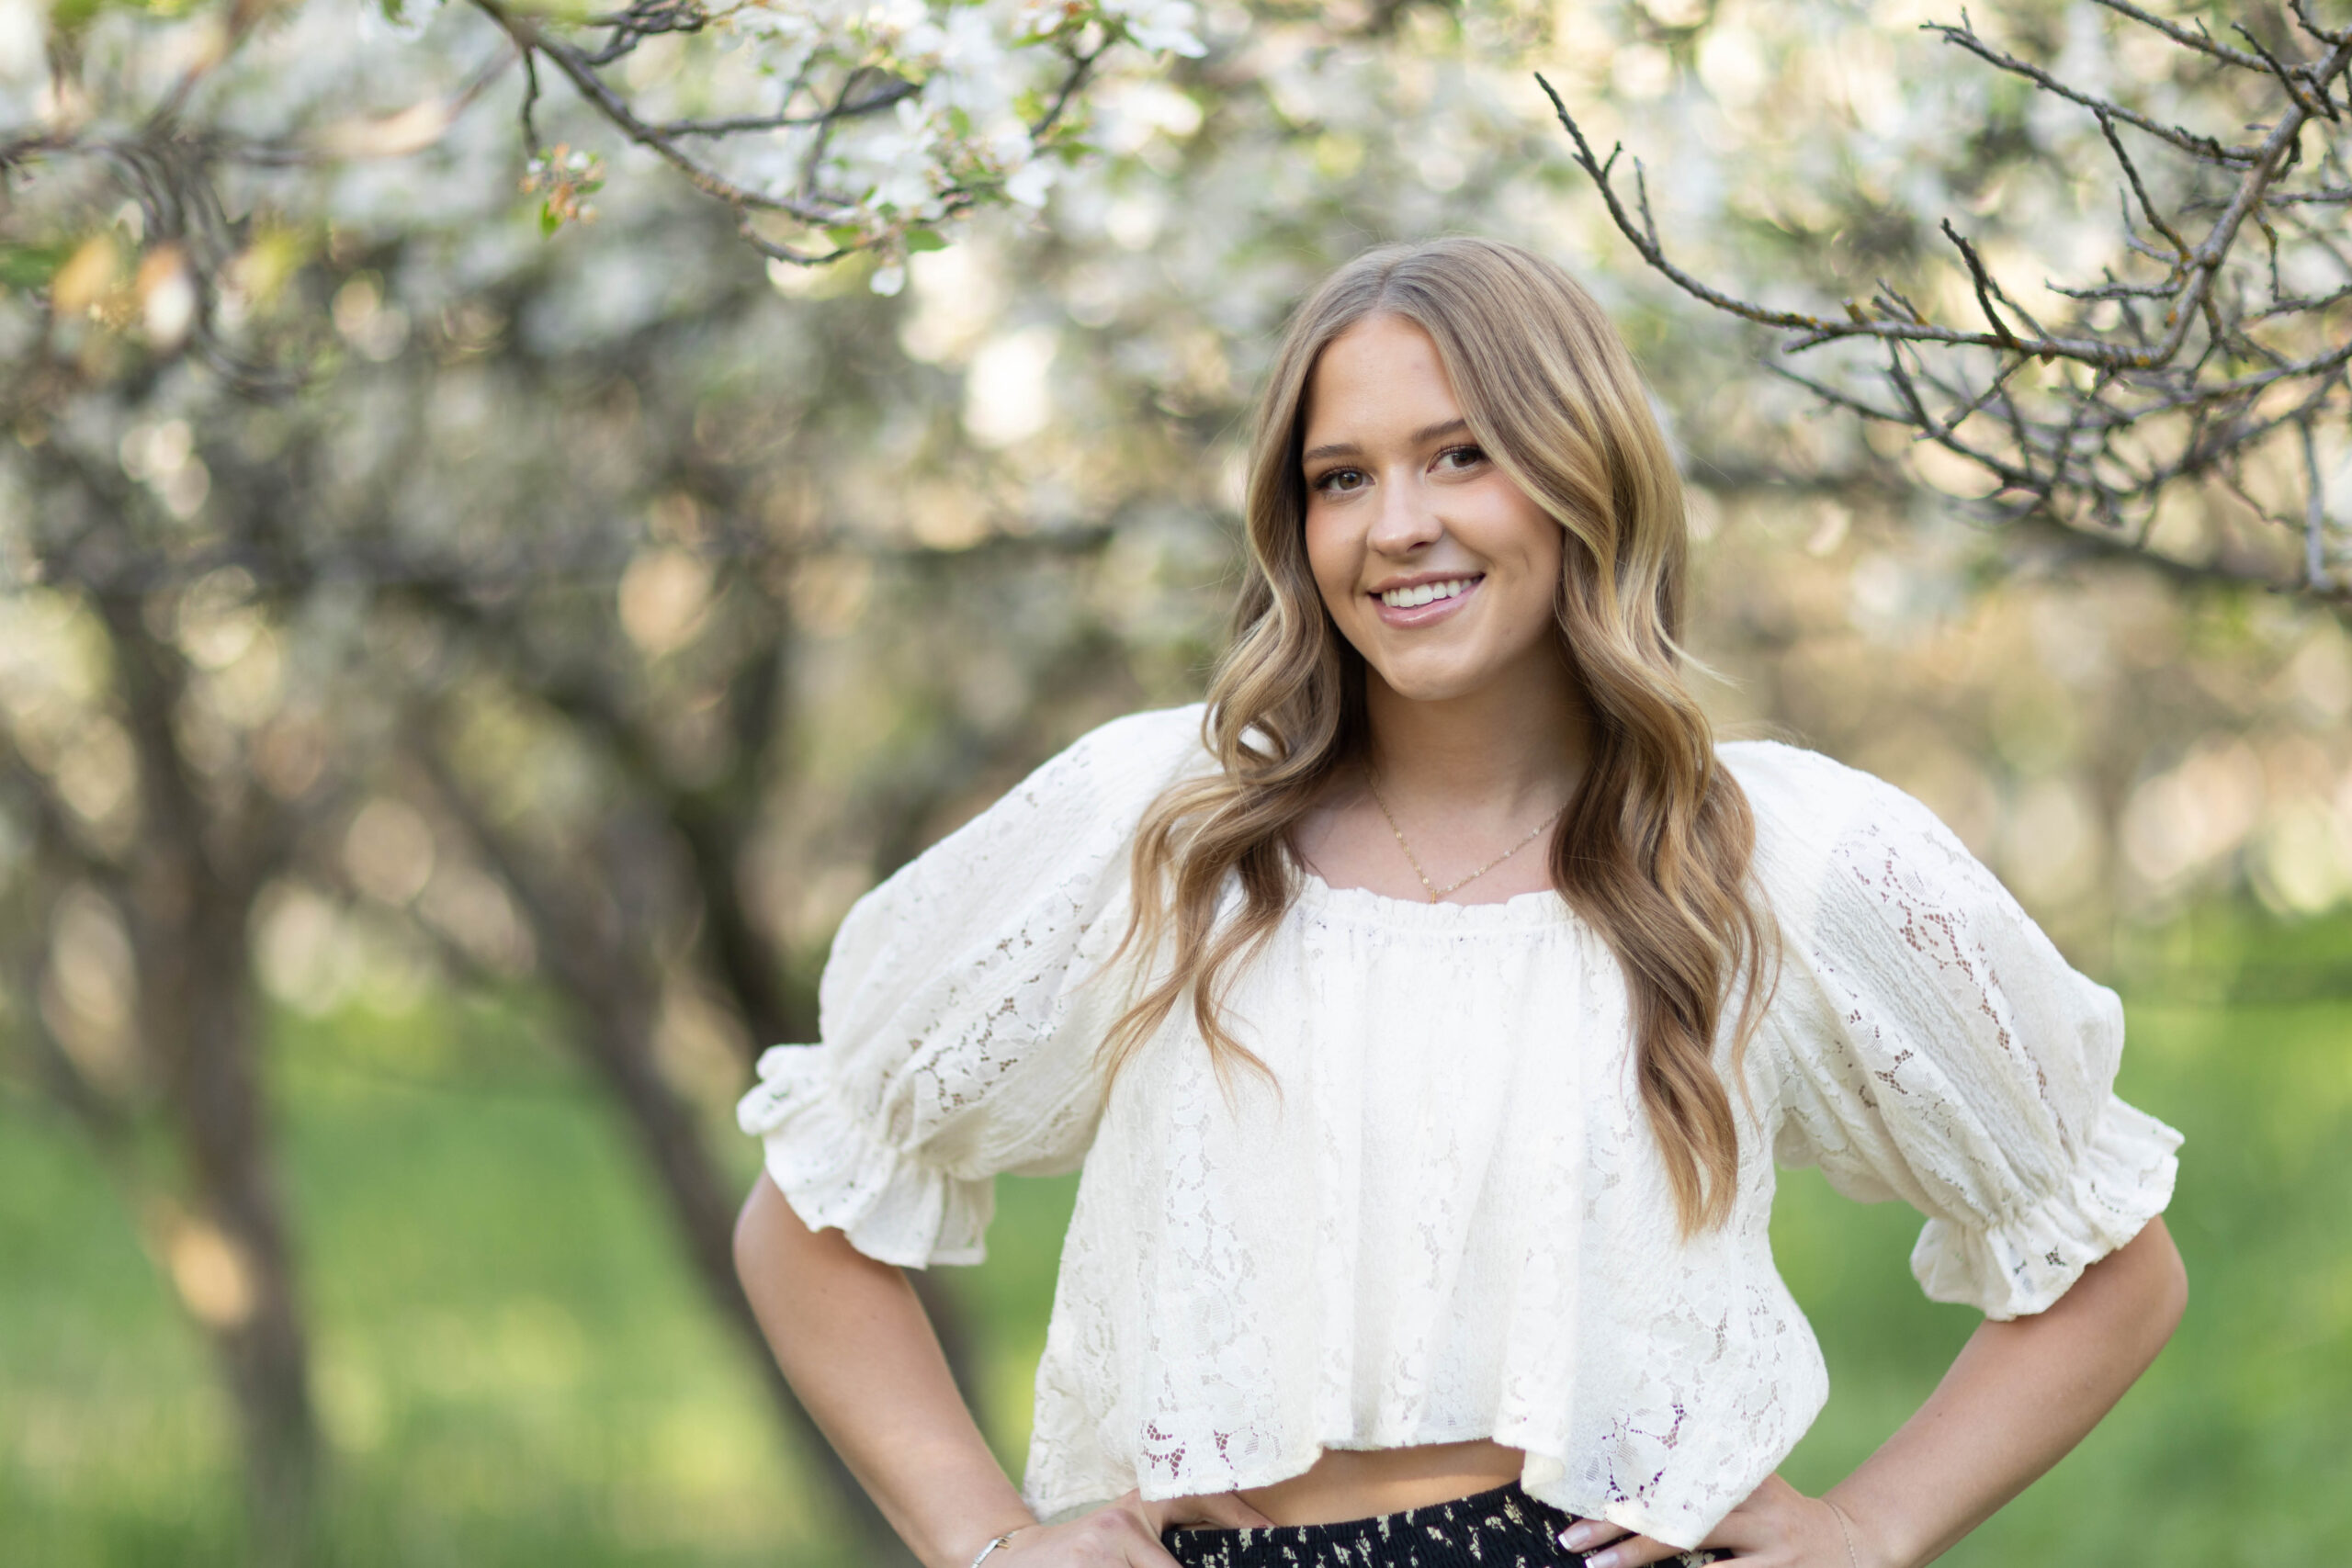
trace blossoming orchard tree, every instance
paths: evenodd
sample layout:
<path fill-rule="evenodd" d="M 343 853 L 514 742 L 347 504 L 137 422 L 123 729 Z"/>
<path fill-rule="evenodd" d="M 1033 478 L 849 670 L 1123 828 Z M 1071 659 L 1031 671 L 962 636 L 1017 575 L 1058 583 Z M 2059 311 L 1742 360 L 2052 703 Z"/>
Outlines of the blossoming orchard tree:
<path fill-rule="evenodd" d="M 530 83 L 520 114 L 532 187 L 545 189 L 548 225 L 594 213 L 580 198 L 599 181 L 594 154 L 544 145 L 534 114 L 542 70 L 558 75 L 628 141 L 653 151 L 697 188 L 732 209 L 743 238 L 764 255 L 794 265 L 824 265 L 869 249 L 888 259 L 872 276 L 875 291 L 889 295 L 904 285 L 903 256 L 945 244 L 939 225 L 991 203 L 1038 209 L 1064 159 L 1081 149 L 1086 90 L 1159 55 L 1199 56 L 1194 7 L 1184 0 L 999 0 L 975 5 L 926 5 L 923 0 L 786 5 L 759 0 L 705 7 L 650 0 L 603 16 L 535 14 L 480 0 L 481 8 L 508 34 Z M 648 44 L 693 39 L 733 56 L 713 63 L 696 107 L 637 101 L 614 77 Z"/>
<path fill-rule="evenodd" d="M 592 127 L 684 173 L 690 232 L 722 215 L 733 242 L 789 265 L 873 253 L 880 292 L 950 220 L 992 205 L 1035 208 L 1086 122 L 1084 93 L 1196 42 L 1183 6 L 656 6 L 602 19 L 490 6 L 410 21 L 322 6 L 6 12 L 0 163 L 9 182 L 9 574 L 18 658 L 5 757 L 11 804 L 42 854 L 10 884 L 31 1059 L 98 1140 L 223 1370 L 243 1435 L 257 1558 L 310 1560 L 320 1450 L 305 1332 L 261 1077 L 254 936 L 314 917 L 322 898 L 391 905 L 452 976 L 495 985 L 525 961 L 573 1004 L 573 1043 L 632 1124 L 693 1265 L 757 1355 L 727 1257 L 733 1198 L 658 1049 L 679 1018 L 727 1014 L 729 1041 L 813 1037 L 775 936 L 747 914 L 737 873 L 760 823 L 752 792 L 783 745 L 784 590 L 803 547 L 763 539 L 759 572 L 695 520 L 745 506 L 724 460 L 667 479 L 674 441 L 600 477 L 672 521 L 670 544 L 517 506 L 451 541 L 424 514 L 464 515 L 481 501 L 384 468 L 435 434 L 406 424 L 476 361 L 496 362 L 517 391 L 548 362 L 500 330 L 542 255 L 475 256 L 429 325 L 392 299 L 424 240 L 497 228 L 519 182 L 545 234 L 595 220 L 599 157 L 573 149 Z M 649 699 L 584 657 L 575 613 L 517 616 L 502 600 L 584 573 L 604 579 L 632 649 L 669 652 L 666 616 L 728 650 L 700 671 L 727 717 L 683 773 L 645 729 Z M 608 765 L 620 803 L 564 817 L 537 799 L 524 829 L 477 766 L 501 729 L 495 695 L 519 675 L 530 701 Z M 556 361 L 616 387 L 653 380 L 671 347 L 651 333 L 558 333 Z M 769 1392 L 877 1562 L 899 1551 L 759 1354 Z M 466 657 L 419 682 L 352 643 L 390 622 L 452 641 Z M 689 272 L 735 283 L 701 293 L 677 330 L 699 334 L 774 290 L 703 257 Z M 172 1130 L 181 1172 L 155 1171 L 136 1155 L 147 1121 Z M 915 819 L 960 771 L 935 759 L 898 812 Z M 430 152 L 442 161 L 438 207 L 414 186 L 369 212 Z M 565 94 L 572 144 L 544 142 L 543 85 Z M 479 107 L 504 83 L 510 120 Z M 535 414 L 495 399 L 510 430 Z M 560 467 L 560 428 L 535 454 Z M 673 956 L 690 927 L 699 960 Z M 907 837 L 885 807 L 882 840 Z"/>
<path fill-rule="evenodd" d="M 542 135 L 542 92 L 558 82 L 621 141 L 648 150 L 731 214 L 743 239 L 763 254 L 794 265 L 824 265 L 864 251 L 885 257 L 873 286 L 886 295 L 902 283 L 905 254 L 944 245 L 941 224 L 992 204 L 1038 208 L 1060 167 L 1084 150 L 1086 94 L 1166 56 L 1202 53 L 1187 0 L 1025 0 L 693 4 L 649 0 L 615 11 L 468 0 L 488 25 L 465 80 L 383 113 L 348 112 L 358 73 L 379 62 L 391 39 L 364 50 L 321 35 L 351 28 L 355 17 L 268 1 L 167 9 L 103 4 L 57 9 L 45 30 L 22 0 L 11 10 L 15 123 L 0 129 L 0 165 L 15 173 L 69 159 L 101 164 L 137 204 L 141 253 L 128 280 L 112 238 L 86 239 L 49 279 L 59 313 L 134 305 L 152 342 L 168 348 L 189 337 L 208 355 L 271 265 L 255 253 L 246 204 L 269 187 L 266 173 L 407 154 L 436 141 L 492 83 L 519 74 L 524 84 L 518 112 L 524 188 L 538 195 L 546 229 L 594 218 L 603 157 Z M 391 5 L 383 23 L 357 17 L 361 33 L 413 31 Z M 241 177 L 243 196 L 224 199 L 223 181 Z M 43 51 L 47 72 L 26 69 Z"/>
<path fill-rule="evenodd" d="M 21 171 L 63 160 L 96 160 L 135 201 L 140 234 L 92 234 L 51 270 L 51 302 L 61 313 L 136 310 L 152 343 L 190 345 L 225 371 L 267 378 L 266 361 L 239 362 L 222 334 L 275 266 L 242 197 L 224 199 L 221 180 L 359 158 L 396 156 L 437 139 L 491 85 L 519 74 L 518 159 L 548 230 L 594 217 L 606 156 L 543 130 L 545 95 L 562 89 L 610 141 L 648 152 L 729 213 L 748 245 L 785 265 L 823 265 L 871 253 L 876 292 L 901 288 L 908 256 L 944 245 L 953 223 L 991 207 L 1039 209 L 1057 178 L 1086 157 L 1095 97 L 1204 51 L 1197 10 L 1184 0 L 990 0 L 982 4 L 639 4 L 611 11 L 466 0 L 483 25 L 472 70 L 404 107 L 355 116 L 315 28 L 260 2 L 164 14 L 144 7 L 73 6 L 51 17 L 49 77 L 0 130 L 0 164 Z M 2302 4 L 2233 42 L 2120 0 L 2103 0 L 2137 69 L 2118 84 L 2087 60 L 2032 60 L 2031 35 L 2062 13 L 2079 35 L 2087 7 L 2018 6 L 2022 56 L 1968 23 L 1930 22 L 1934 33 L 2077 118 L 2069 130 L 2035 110 L 2032 144 L 1973 170 L 2057 176 L 2120 205 L 2109 255 L 2080 283 L 2008 284 L 1946 214 L 1916 212 L 1949 235 L 1979 323 L 1932 321 L 1913 295 L 1935 279 L 1879 280 L 1834 309 L 1768 307 L 1714 288 L 1669 261 L 1642 191 L 1627 204 L 1565 103 L 1558 112 L 1617 222 L 1646 263 L 1714 308 L 1793 334 L 1792 349 L 1869 345 L 1883 350 L 1886 400 L 1872 400 L 1840 369 L 1813 384 L 1837 405 L 1915 435 L 1991 481 L 1993 514 L 2067 528 L 2082 541 L 2224 577 L 2279 576 L 2260 546 L 2234 538 L 2169 549 L 2160 523 L 2168 496 L 2182 517 L 2227 503 L 2293 529 L 2301 592 L 2333 597 L 2345 530 L 2326 503 L 2346 376 L 2343 269 L 2325 220 L 2346 202 L 2338 107 L 2352 44 Z M 1951 101 L 1914 116 L 1980 148 L 2017 109 L 2012 97 Z M 1712 17 L 1663 4 L 1630 11 L 1696 65 Z M 21 8 L 14 24 L 19 82 L 42 31 Z M 1923 157 L 1918 174 L 1971 179 L 1947 155 Z M 2086 188 L 2086 160 L 2103 151 L 2112 161 Z M 1801 262 L 1788 282 L 1819 281 Z"/>

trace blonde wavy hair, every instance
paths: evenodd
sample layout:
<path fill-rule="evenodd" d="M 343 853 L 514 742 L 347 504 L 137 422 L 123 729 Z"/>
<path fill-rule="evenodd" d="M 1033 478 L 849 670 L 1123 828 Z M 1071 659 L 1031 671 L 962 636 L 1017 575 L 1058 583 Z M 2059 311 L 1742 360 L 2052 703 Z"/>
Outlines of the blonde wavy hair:
<path fill-rule="evenodd" d="M 1133 851 L 1134 912 L 1120 950 L 1170 954 L 1108 1034 L 1107 1065 L 1114 1075 L 1186 999 L 1216 1067 L 1267 1068 L 1225 1025 L 1222 1001 L 1238 967 L 1275 929 L 1300 886 L 1291 831 L 1365 744 L 1363 660 L 1334 626 L 1311 571 L 1303 532 L 1307 500 L 1300 459 L 1308 382 L 1322 349 L 1359 321 L 1384 313 L 1419 324 L 1432 338 L 1476 441 L 1566 533 L 1555 615 L 1562 649 L 1592 712 L 1592 744 L 1578 794 L 1550 840 L 1551 882 L 1615 953 L 1631 995 L 1640 1093 L 1688 1235 L 1720 1223 L 1729 1211 L 1737 1166 L 1736 1123 L 1713 1045 L 1734 991 L 1742 998 L 1725 1070 L 1733 1078 L 1768 989 L 1772 927 L 1746 890 L 1755 830 L 1747 797 L 1716 761 L 1710 725 L 1682 682 L 1677 637 L 1685 591 L 1687 546 L 1683 489 L 1638 370 L 1616 333 L 1589 296 L 1557 265 L 1517 246 L 1459 237 L 1371 249 L 1336 271 L 1294 316 L 1257 412 L 1247 500 L 1248 565 L 1231 643 L 1212 681 L 1206 738 L 1222 768 L 1170 786 L 1143 816 Z M 1238 914 L 1221 923 L 1217 915 L 1229 874 L 1244 894 Z"/>

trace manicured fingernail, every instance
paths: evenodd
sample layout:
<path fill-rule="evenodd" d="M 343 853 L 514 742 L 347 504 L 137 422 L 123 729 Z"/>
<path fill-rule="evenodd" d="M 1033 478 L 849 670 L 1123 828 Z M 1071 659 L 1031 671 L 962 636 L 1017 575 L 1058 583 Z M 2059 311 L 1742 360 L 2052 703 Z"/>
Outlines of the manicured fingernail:
<path fill-rule="evenodd" d="M 1560 1533 L 1560 1543 L 1568 1550 L 1580 1551 L 1594 1542 L 1600 1532 L 1591 1523 L 1580 1522 L 1570 1527 Z"/>
<path fill-rule="evenodd" d="M 1616 1568 L 1618 1554 L 1614 1550 L 1599 1551 L 1586 1557 L 1584 1562 L 1584 1568 Z"/>

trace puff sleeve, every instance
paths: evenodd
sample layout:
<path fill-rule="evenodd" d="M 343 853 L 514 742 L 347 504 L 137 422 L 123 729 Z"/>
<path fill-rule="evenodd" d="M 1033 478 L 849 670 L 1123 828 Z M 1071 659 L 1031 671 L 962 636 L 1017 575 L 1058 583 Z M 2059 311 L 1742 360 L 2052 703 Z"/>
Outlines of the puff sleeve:
<path fill-rule="evenodd" d="M 1804 850 L 1783 841 L 1769 852 L 1784 879 L 1795 869 L 1806 883 L 1782 918 L 1784 1008 L 1776 1000 L 1780 1117 L 1773 1152 L 1782 1165 L 1818 1164 L 1835 1188 L 1863 1201 L 1901 1197 L 1928 1217 L 1910 1262 L 1930 1298 L 1974 1305 L 1996 1320 L 2041 1312 L 2054 1303 L 2091 1264 L 2130 1240 L 2170 1201 L 2179 1134 L 2112 1093 L 2124 1032 L 2118 997 L 2073 969 L 2002 886 L 1926 807 L 1880 780 L 1816 759 L 1797 795 L 1809 796 L 1816 823 Z"/>
<path fill-rule="evenodd" d="M 820 1045 L 778 1045 L 761 1055 L 757 1083 L 737 1108 L 741 1129 L 763 1141 L 765 1170 L 811 1229 L 838 1228 L 866 1256 L 904 1267 L 981 1262 L 997 1173 L 1046 1174 L 1076 1168 L 1089 1147 L 1101 1106 L 1093 1048 L 1117 1011 L 1118 987 L 1082 985 L 1117 942 L 1126 919 L 1127 863 L 1134 830 L 1146 806 L 1189 765 L 1207 764 L 1197 706 L 1132 716 L 1090 732 L 975 818 L 860 898 L 842 921 L 820 983 Z"/>

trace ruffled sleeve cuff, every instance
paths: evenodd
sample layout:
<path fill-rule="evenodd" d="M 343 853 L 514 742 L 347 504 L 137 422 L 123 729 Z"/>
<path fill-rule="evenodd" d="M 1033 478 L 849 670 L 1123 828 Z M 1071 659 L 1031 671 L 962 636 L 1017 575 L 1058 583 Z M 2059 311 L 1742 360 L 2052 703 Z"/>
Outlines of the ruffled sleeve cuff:
<path fill-rule="evenodd" d="M 2068 1185 L 1988 1226 L 1976 1227 L 1945 1218 L 1930 1219 L 1911 1254 L 1912 1271 L 1930 1299 L 1974 1305 L 1996 1321 L 2037 1314 L 2053 1304 L 2091 1265 L 2132 1239 L 2169 1201 L 2175 1183 L 2181 1134 L 2161 1122 L 2111 1096 Z"/>
<path fill-rule="evenodd" d="M 763 1139 L 765 1171 L 810 1230 L 839 1229 L 858 1251 L 878 1261 L 904 1267 L 978 1264 L 985 1258 L 984 1235 L 994 1208 L 991 1180 L 955 1179 L 888 1143 L 857 1118 L 827 1077 L 824 1047 L 785 1045 L 764 1051 L 756 1066 L 760 1081 L 738 1104 L 738 1122 L 745 1133 Z"/>

